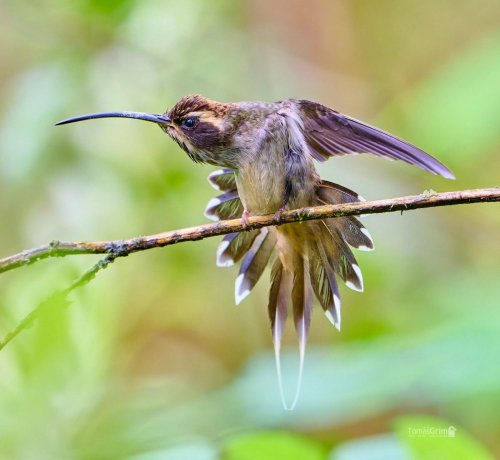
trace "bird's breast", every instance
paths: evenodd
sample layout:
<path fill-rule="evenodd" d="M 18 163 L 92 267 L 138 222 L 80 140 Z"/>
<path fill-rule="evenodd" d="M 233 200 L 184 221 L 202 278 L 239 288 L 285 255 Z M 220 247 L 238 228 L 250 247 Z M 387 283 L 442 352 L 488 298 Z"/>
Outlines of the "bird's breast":
<path fill-rule="evenodd" d="M 299 162 L 294 168 L 289 167 L 290 158 L 285 155 L 283 151 L 275 151 L 271 149 L 235 171 L 238 192 L 245 209 L 254 215 L 260 215 L 274 213 L 284 207 L 290 209 L 306 206 L 313 204 L 318 176 L 311 161 Z"/>
<path fill-rule="evenodd" d="M 255 215 L 273 213 L 279 209 L 283 200 L 284 194 L 286 173 L 283 159 L 276 155 L 270 155 L 266 157 L 263 156 L 245 165 L 236 171 L 236 183 L 241 200 L 244 206 L 250 213 Z"/>

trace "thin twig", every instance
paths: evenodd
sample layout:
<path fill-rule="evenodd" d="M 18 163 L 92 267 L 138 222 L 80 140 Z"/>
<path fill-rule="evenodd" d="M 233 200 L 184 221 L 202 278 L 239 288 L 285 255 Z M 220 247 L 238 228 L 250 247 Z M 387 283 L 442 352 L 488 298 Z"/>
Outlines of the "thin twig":
<path fill-rule="evenodd" d="M 32 264 L 42 259 L 53 257 L 60 257 L 78 254 L 110 254 L 116 257 L 122 257 L 136 252 L 170 245 L 182 242 L 199 240 L 210 237 L 275 225 L 281 225 L 299 221 L 337 217 L 411 210 L 422 208 L 484 202 L 495 202 L 500 201 L 500 187 L 439 193 L 429 193 L 384 200 L 338 204 L 304 208 L 283 212 L 278 223 L 272 215 L 250 217 L 248 227 L 243 228 L 241 219 L 230 220 L 141 237 L 125 240 L 86 242 L 71 242 L 55 241 L 43 246 L 27 250 L 0 260 L 0 273 L 20 267 Z"/>
<path fill-rule="evenodd" d="M 37 318 L 49 307 L 56 302 L 59 304 L 66 305 L 68 304 L 67 298 L 68 294 L 78 287 L 85 285 L 89 282 L 96 276 L 97 272 L 105 268 L 118 257 L 114 254 L 109 254 L 97 263 L 62 291 L 57 291 L 43 301 L 33 310 L 20 321 L 13 330 L 8 333 L 0 343 L 0 351 L 19 334 L 24 330 L 30 327 Z"/>

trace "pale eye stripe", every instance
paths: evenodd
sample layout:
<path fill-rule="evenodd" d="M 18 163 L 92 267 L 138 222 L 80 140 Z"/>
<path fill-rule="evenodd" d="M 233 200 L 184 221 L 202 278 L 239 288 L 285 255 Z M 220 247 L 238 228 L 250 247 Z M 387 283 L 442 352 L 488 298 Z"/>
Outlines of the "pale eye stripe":
<path fill-rule="evenodd" d="M 222 117 L 217 117 L 215 113 L 209 110 L 205 111 L 194 111 L 186 113 L 182 118 L 197 117 L 199 121 L 209 123 L 213 125 L 219 129 L 219 130 L 223 129 L 224 122 Z"/>

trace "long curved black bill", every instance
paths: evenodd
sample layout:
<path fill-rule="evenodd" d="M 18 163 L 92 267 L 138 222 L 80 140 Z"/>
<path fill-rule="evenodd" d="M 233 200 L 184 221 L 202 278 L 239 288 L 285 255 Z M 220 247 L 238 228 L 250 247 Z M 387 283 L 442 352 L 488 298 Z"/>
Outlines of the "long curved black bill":
<path fill-rule="evenodd" d="M 87 120 L 101 118 L 128 118 L 142 120 L 152 122 L 158 124 L 168 125 L 172 123 L 168 116 L 160 114 L 152 114 L 137 112 L 132 112 L 124 111 L 122 112 L 106 112 L 84 115 L 66 119 L 56 123 L 56 126 Z"/>

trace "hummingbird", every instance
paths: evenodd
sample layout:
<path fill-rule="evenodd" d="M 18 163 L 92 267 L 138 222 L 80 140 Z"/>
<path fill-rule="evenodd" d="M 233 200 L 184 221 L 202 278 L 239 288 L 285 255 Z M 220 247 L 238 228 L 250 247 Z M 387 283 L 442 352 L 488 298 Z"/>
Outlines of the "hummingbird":
<path fill-rule="evenodd" d="M 248 216 L 274 214 L 277 221 L 284 210 L 328 204 L 335 204 L 364 201 L 361 196 L 346 187 L 320 178 L 314 162 L 323 162 L 332 157 L 349 154 L 368 153 L 394 160 L 400 160 L 448 179 L 454 179 L 452 172 L 436 159 L 417 147 L 393 135 L 318 103 L 307 100 L 289 99 L 272 103 L 260 102 L 218 102 L 199 95 L 190 95 L 182 98 L 170 109 L 161 114 L 133 112 L 108 112 L 85 115 L 63 120 L 58 125 L 99 118 L 118 117 L 148 121 L 157 124 L 194 162 L 212 165 L 220 168 L 209 175 L 208 180 L 221 194 L 209 201 L 204 215 L 214 221 L 241 217 L 244 226 L 248 226 Z M 362 274 L 351 248 L 368 251 L 374 248 L 372 237 L 362 223 L 355 217 L 339 217 L 270 227 L 229 234 L 223 238 L 217 250 L 216 264 L 225 268 L 241 262 L 235 285 L 235 300 L 238 305 L 253 289 L 267 266 L 271 265 L 268 310 L 274 347 L 280 394 L 284 409 L 293 409 L 298 401 L 303 371 L 306 343 L 311 319 L 313 300 L 315 296 L 329 321 L 339 330 L 341 325 L 341 298 L 339 290 L 339 279 L 352 290 L 363 291 Z M 292 314 L 299 343 L 299 371 L 294 399 L 291 405 L 287 405 L 282 386 L 280 355 L 282 336 L 289 310 Z"/>

